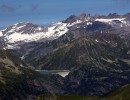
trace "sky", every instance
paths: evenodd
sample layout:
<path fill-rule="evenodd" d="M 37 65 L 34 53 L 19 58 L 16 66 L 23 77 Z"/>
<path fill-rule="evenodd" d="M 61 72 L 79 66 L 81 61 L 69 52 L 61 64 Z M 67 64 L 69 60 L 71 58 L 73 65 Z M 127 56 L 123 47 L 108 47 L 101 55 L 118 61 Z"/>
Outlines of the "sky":
<path fill-rule="evenodd" d="M 6 27 L 14 24 L 20 22 L 29 22 L 40 25 L 46 25 L 44 24 L 54 23 L 65 19 L 71 15 L 78 15 L 82 13 L 89 13 L 93 15 L 98 14 L 102 15 L 106 15 L 110 13 L 116 13 L 121 14 L 130 13 L 130 0 L 0 0 L 0 27 Z"/>

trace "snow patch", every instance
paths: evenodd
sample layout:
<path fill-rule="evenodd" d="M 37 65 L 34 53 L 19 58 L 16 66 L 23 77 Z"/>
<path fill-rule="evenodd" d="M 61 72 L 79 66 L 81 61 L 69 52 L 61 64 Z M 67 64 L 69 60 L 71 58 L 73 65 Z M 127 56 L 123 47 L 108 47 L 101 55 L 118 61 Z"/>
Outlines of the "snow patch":
<path fill-rule="evenodd" d="M 127 18 L 120 18 L 106 19 L 101 18 L 99 19 L 95 19 L 95 21 L 98 21 L 110 24 L 111 25 L 116 25 L 118 23 L 120 27 L 125 27 L 123 26 L 127 27 L 130 26 L 130 22 L 125 19 Z"/>
<path fill-rule="evenodd" d="M 70 23 L 69 22 L 68 27 L 70 27 L 83 22 L 84 21 L 78 20 L 76 22 Z"/>
<path fill-rule="evenodd" d="M 124 18 L 116 18 L 110 19 L 106 19 L 100 18 L 102 19 L 95 19 L 95 21 L 106 22 L 106 23 L 114 21 L 114 20 L 123 21 L 126 19 Z"/>
<path fill-rule="evenodd" d="M 97 39 L 94 41 L 99 42 Z"/>
<path fill-rule="evenodd" d="M 0 37 L 4 35 L 3 34 L 0 30 Z"/>

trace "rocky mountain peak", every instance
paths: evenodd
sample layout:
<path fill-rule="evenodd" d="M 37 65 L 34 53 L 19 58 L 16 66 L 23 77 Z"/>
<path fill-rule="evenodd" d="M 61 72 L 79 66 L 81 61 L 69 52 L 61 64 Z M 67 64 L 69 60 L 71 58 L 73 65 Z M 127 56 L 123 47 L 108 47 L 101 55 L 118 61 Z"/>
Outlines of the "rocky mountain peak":
<path fill-rule="evenodd" d="M 85 20 L 88 19 L 88 21 L 91 17 L 91 15 L 89 14 L 83 13 L 79 15 L 79 19 L 81 20 Z"/>
<path fill-rule="evenodd" d="M 75 22 L 78 18 L 76 15 L 71 15 L 71 16 L 67 18 L 64 22 L 67 23 L 71 23 Z"/>
<path fill-rule="evenodd" d="M 3 30 L 2 29 L 3 34 L 7 34 L 10 35 L 12 33 L 17 32 L 15 33 L 29 34 L 36 34 L 34 33 L 42 31 L 45 29 L 43 28 L 38 26 L 31 23 L 19 22 L 21 23 L 17 23 L 11 26 L 10 26 L 7 28 Z"/>
<path fill-rule="evenodd" d="M 93 32 L 103 33 L 101 32 L 108 33 L 114 30 L 115 28 L 118 32 L 115 33 L 122 33 L 122 34 L 130 32 L 129 27 L 130 29 L 130 25 L 129 14 L 128 14 L 121 16 L 115 13 L 111 14 L 107 15 L 109 16 L 105 16 L 97 15 L 93 16 L 89 14 L 87 14 L 83 13 L 78 16 L 74 15 L 72 15 L 65 20 L 54 24 L 50 26 L 46 27 L 41 27 L 37 25 L 35 25 L 31 23 L 27 23 L 23 22 L 17 23 L 5 29 L 0 31 L 0 40 L 2 44 L 8 44 L 14 47 L 14 43 L 15 44 L 21 45 L 21 43 L 37 42 L 41 41 L 43 42 L 53 40 L 58 38 L 63 35 L 69 33 L 67 32 L 75 33 L 75 35 L 76 37 L 82 35 L 80 34 L 85 34 L 89 32 L 95 33 Z M 109 25 L 109 29 L 108 27 Z M 103 26 L 105 27 L 102 27 Z M 124 32 L 121 32 L 122 31 Z"/>
<path fill-rule="evenodd" d="M 113 18 L 117 18 L 122 17 L 116 13 L 111 13 L 106 17 Z"/>

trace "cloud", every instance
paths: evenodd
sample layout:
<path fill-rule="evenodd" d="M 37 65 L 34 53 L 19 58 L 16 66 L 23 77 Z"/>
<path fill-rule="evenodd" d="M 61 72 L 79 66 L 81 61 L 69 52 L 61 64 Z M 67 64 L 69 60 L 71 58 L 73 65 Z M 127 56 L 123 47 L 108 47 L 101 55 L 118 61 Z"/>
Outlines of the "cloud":
<path fill-rule="evenodd" d="M 39 6 L 37 5 L 31 5 L 31 9 L 32 11 L 36 11 L 37 10 Z"/>
<path fill-rule="evenodd" d="M 0 5 L 0 12 L 13 12 L 17 10 L 20 6 L 18 7 L 16 7 L 8 5 L 2 4 L 4 5 Z"/>

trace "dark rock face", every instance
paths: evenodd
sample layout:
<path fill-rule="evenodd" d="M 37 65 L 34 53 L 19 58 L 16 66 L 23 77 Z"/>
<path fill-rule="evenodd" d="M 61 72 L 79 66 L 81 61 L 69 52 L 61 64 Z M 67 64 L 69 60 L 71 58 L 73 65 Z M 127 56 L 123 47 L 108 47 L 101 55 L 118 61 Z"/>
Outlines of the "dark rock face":
<path fill-rule="evenodd" d="M 40 59 L 37 58 L 33 61 L 35 62 L 31 62 L 33 66 L 38 66 L 44 69 L 69 69 L 79 67 L 83 64 L 89 64 L 93 63 L 98 64 L 100 61 L 103 66 L 105 65 L 103 63 L 106 59 L 106 63 L 108 58 L 112 64 L 112 62 L 118 62 L 115 60 L 120 58 L 122 59 L 126 59 L 124 58 L 126 55 L 127 59 L 128 57 L 127 53 L 129 49 L 129 39 L 128 41 L 124 39 L 117 35 L 111 34 L 93 34 L 95 35 L 88 36 L 85 38 L 80 38 L 74 41 L 64 45 L 57 49 L 51 53 L 40 58 Z"/>
<path fill-rule="evenodd" d="M 91 25 L 89 25 L 86 29 L 86 31 L 94 31 L 92 32 L 96 31 L 100 33 L 102 30 L 102 33 L 104 33 L 112 29 L 112 27 L 110 25 L 100 22 L 97 21 L 95 22 Z"/>
<path fill-rule="evenodd" d="M 66 69 L 71 70 L 71 72 L 64 80 L 63 90 L 65 91 L 63 95 L 82 95 L 101 96 L 106 94 L 117 88 L 127 84 L 130 84 L 130 79 L 129 70 L 130 72 L 129 56 L 130 44 L 129 40 L 119 36 L 118 34 L 95 34 L 93 35 L 77 39 L 69 43 L 64 45 L 46 56 L 44 56 L 41 58 L 34 61 L 37 61 L 32 64 L 32 65 L 36 65 L 41 67 L 43 69 L 54 70 L 59 69 L 57 70 L 62 70 Z"/>
<path fill-rule="evenodd" d="M 115 89 L 130 83 L 129 78 L 130 77 L 129 75 L 127 76 L 125 75 L 129 73 L 130 72 L 126 70 L 130 68 L 130 67 L 126 67 L 121 71 L 123 72 L 117 72 L 113 70 L 105 70 L 92 66 L 85 66 L 81 68 L 77 70 L 76 70 L 68 75 L 65 80 L 65 90 L 68 91 L 68 94 L 77 95 L 81 95 L 85 96 L 86 95 L 97 96 L 101 96 L 106 94 L 114 90 Z M 114 69 L 115 66 L 112 66 L 113 69 Z"/>
<path fill-rule="evenodd" d="M 73 15 L 72 15 L 64 21 L 62 22 L 67 23 L 72 23 L 76 21 L 77 20 L 77 16 Z"/>
<path fill-rule="evenodd" d="M 122 17 L 116 13 L 110 13 L 108 16 L 108 18 L 117 18 Z"/>
<path fill-rule="evenodd" d="M 79 15 L 79 19 L 83 21 L 85 20 L 89 20 L 93 17 L 89 14 L 87 14 L 83 13 Z"/>

